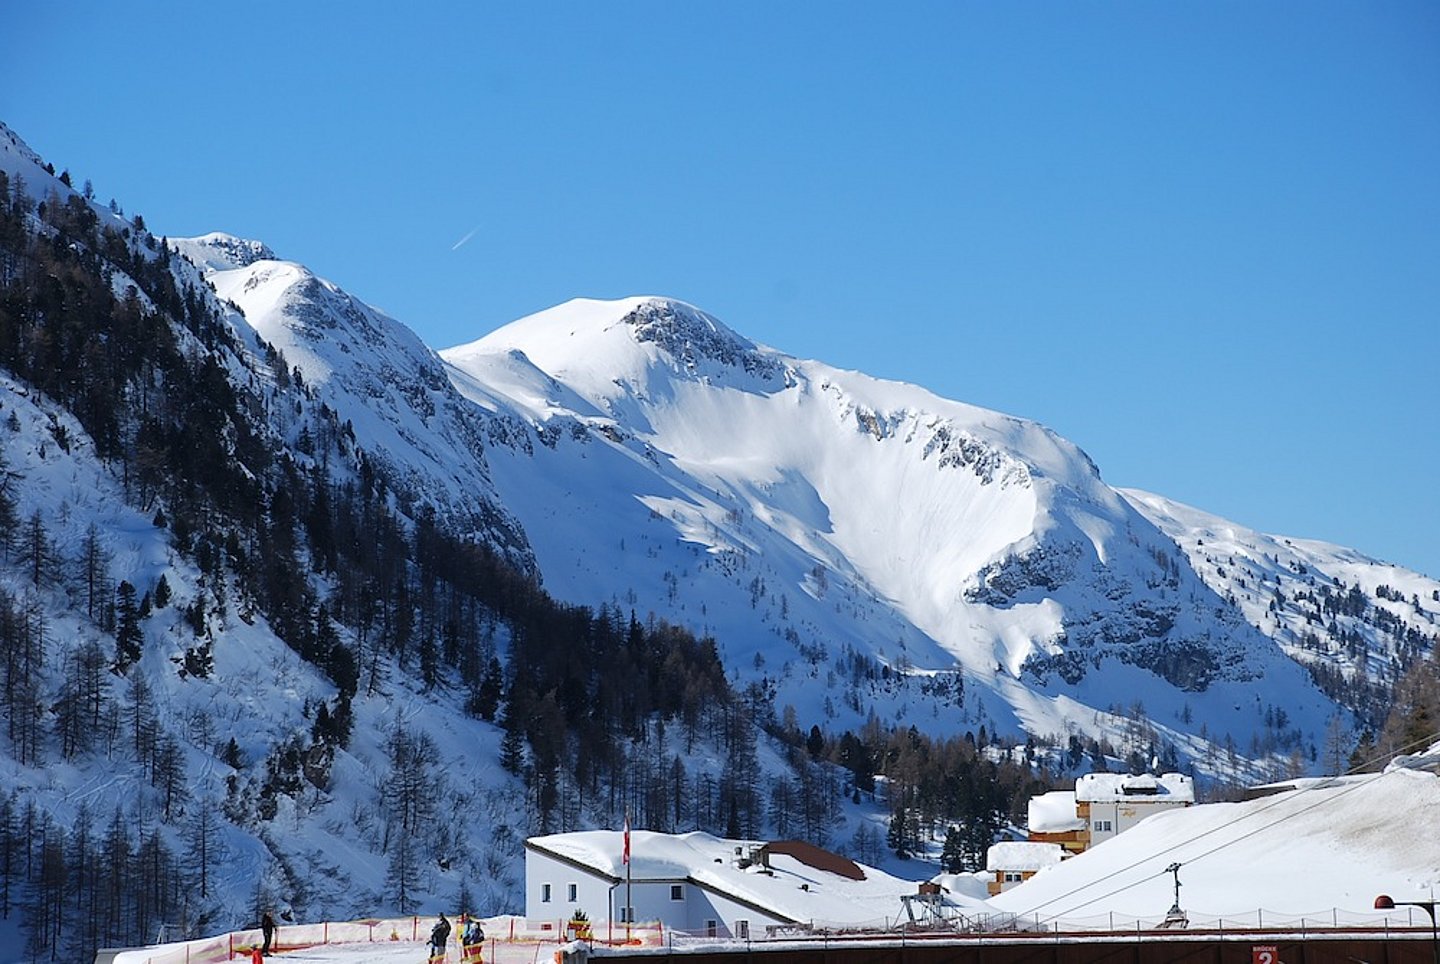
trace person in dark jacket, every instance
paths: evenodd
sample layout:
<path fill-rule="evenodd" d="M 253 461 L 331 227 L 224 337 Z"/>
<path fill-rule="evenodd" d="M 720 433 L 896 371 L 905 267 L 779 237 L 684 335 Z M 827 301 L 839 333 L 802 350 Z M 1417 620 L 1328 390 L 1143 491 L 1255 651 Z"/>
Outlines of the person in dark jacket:
<path fill-rule="evenodd" d="M 263 939 L 263 945 L 261 951 L 262 956 L 267 956 L 271 953 L 272 944 L 276 928 L 275 922 L 269 911 L 263 913 L 261 921 L 261 928 Z"/>
<path fill-rule="evenodd" d="M 452 926 L 442 912 L 432 930 L 430 941 L 433 956 L 440 956 L 445 953 L 445 949 Z"/>

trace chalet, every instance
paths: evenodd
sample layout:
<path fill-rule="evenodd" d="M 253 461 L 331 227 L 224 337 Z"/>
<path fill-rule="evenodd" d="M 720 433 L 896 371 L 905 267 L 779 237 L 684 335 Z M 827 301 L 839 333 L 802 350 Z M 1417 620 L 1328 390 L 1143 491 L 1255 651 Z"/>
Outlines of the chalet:
<path fill-rule="evenodd" d="M 1077 778 L 1075 792 L 1076 816 L 1086 823 L 1086 847 L 1092 847 L 1130 828 L 1146 817 L 1167 810 L 1194 805 L 1194 785 L 1191 777 L 1177 773 L 1132 775 L 1109 773 L 1090 773 Z"/>
<path fill-rule="evenodd" d="M 744 940 L 780 928 L 831 924 L 888 926 L 908 913 L 907 897 L 918 894 L 917 882 L 900 879 L 799 841 L 768 842 L 720 839 L 702 832 L 673 835 L 647 831 L 631 832 L 627 864 L 625 835 L 618 831 L 582 831 L 529 838 L 526 842 L 526 917 L 554 921 L 561 927 L 578 909 L 599 929 L 630 922 L 701 935 Z"/>
<path fill-rule="evenodd" d="M 1060 844 L 1028 841 L 1008 841 L 994 844 L 987 851 L 987 871 L 994 876 L 988 883 L 988 896 L 994 896 L 1019 884 L 1045 869 L 1058 864 L 1068 855 Z"/>

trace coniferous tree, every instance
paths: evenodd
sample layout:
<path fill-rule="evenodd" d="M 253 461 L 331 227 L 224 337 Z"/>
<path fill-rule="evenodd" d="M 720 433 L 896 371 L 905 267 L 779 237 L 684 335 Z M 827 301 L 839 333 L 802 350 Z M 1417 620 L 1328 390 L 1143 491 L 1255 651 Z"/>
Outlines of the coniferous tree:
<path fill-rule="evenodd" d="M 951 825 L 947 830 L 940 858 L 940 863 L 943 871 L 952 874 L 962 873 L 966 867 L 966 857 L 965 844 L 958 826 Z"/>
<path fill-rule="evenodd" d="M 17 501 L 14 489 L 18 476 L 11 471 L 5 454 L 5 446 L 0 444 L 0 559 L 8 558 L 19 524 Z"/>
<path fill-rule="evenodd" d="M 43 518 L 38 508 L 32 514 L 23 527 L 21 551 L 20 559 L 25 566 L 28 577 L 35 589 L 52 584 L 58 557 L 53 547 L 49 534 L 45 528 Z"/>
<path fill-rule="evenodd" d="M 187 873 L 196 881 L 199 896 L 203 901 L 210 897 L 210 871 L 222 858 L 220 828 L 216 819 L 219 808 L 217 801 L 202 798 L 199 805 L 193 809 L 186 833 L 186 854 L 188 858 Z"/>
<path fill-rule="evenodd" d="M 171 821 L 182 804 L 185 781 L 184 756 L 178 740 L 170 734 L 162 734 L 157 741 L 151 782 L 161 793 L 162 818 L 167 822 Z"/>
<path fill-rule="evenodd" d="M 21 841 L 18 834 L 17 819 L 17 809 L 18 791 L 11 790 L 8 794 L 0 792 L 0 919 L 9 919 L 15 894 L 14 884 L 19 880 Z"/>
<path fill-rule="evenodd" d="M 32 595 L 16 610 L 0 614 L 0 631 L 0 638 L 3 642 L 4 702 L 8 713 L 7 732 L 14 757 L 22 764 L 31 765 L 38 763 L 43 734 L 44 704 L 41 691 L 41 670 L 45 664 L 49 638 L 44 612 L 38 597 Z"/>
<path fill-rule="evenodd" d="M 127 581 L 122 580 L 117 587 L 116 596 L 116 670 L 123 674 L 139 659 L 142 653 L 143 637 L 135 588 Z"/>
<path fill-rule="evenodd" d="M 28 924 L 27 948 L 33 958 L 59 947 L 62 925 L 65 917 L 66 873 L 64 832 L 47 813 L 42 816 L 39 837 L 39 871 L 30 879 L 30 905 L 25 916 Z"/>
<path fill-rule="evenodd" d="M 132 847 L 128 828 L 122 809 L 117 805 L 102 842 L 99 863 L 101 869 L 98 918 L 106 923 L 105 943 L 112 945 L 122 943 L 133 930 L 133 918 L 127 896 L 133 885 L 131 873 Z"/>
<path fill-rule="evenodd" d="M 401 914 L 413 914 L 417 908 L 416 897 L 419 881 L 419 859 L 416 851 L 417 845 L 414 839 L 407 835 L 399 835 L 389 850 L 386 875 L 387 896 L 392 899 Z"/>
<path fill-rule="evenodd" d="M 503 693 L 503 671 L 498 659 L 491 657 L 487 663 L 483 677 L 473 692 L 468 707 L 473 714 L 488 722 L 493 721 Z"/>
<path fill-rule="evenodd" d="M 98 526 L 92 522 L 87 529 L 82 546 L 80 562 L 80 579 L 85 592 L 87 616 L 92 620 L 97 619 L 100 608 L 104 603 L 108 584 L 108 556 L 101 541 Z"/>
<path fill-rule="evenodd" d="M 439 794 L 438 749 L 428 734 L 414 732 L 400 725 L 393 731 L 387 745 L 390 768 L 384 786 L 384 800 L 387 816 L 387 838 L 398 836 L 415 837 L 431 824 Z"/>
<path fill-rule="evenodd" d="M 66 929 L 77 959 L 92 959 L 100 944 L 100 922 L 97 917 L 98 905 L 98 854 L 92 815 L 87 802 L 82 801 L 71 825 L 67 858 L 67 875 L 69 894 Z"/>
<path fill-rule="evenodd" d="M 148 775 L 153 776 L 155 759 L 154 752 L 159 736 L 160 729 L 151 686 L 143 673 L 132 673 L 127 680 L 127 702 L 123 715 L 130 739 L 130 745 L 134 761 L 142 766 Z"/>

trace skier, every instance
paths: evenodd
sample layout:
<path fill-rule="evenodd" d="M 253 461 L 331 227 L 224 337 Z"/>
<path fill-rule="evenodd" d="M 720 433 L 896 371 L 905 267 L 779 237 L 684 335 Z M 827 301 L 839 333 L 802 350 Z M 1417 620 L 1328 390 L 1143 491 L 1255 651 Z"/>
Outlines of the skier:
<path fill-rule="evenodd" d="M 431 956 L 432 961 L 443 960 L 446 952 L 446 945 L 452 927 L 442 912 L 432 930 L 430 938 Z"/>
<path fill-rule="evenodd" d="M 263 912 L 261 923 L 261 929 L 263 937 L 263 945 L 261 951 L 262 956 L 269 956 L 272 947 L 272 943 L 276 928 L 274 920 L 269 911 Z"/>

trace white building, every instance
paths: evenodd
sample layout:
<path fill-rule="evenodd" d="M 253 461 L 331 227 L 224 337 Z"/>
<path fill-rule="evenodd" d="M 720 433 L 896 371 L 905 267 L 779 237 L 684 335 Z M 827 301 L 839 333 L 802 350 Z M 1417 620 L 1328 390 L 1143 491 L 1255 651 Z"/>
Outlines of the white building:
<path fill-rule="evenodd" d="M 1177 773 L 1132 775 L 1111 773 L 1090 773 L 1077 778 L 1075 792 L 1077 816 L 1087 824 L 1089 837 L 1088 846 L 1092 847 L 1128 829 L 1146 817 L 1159 812 L 1195 804 L 1193 778 Z"/>
<path fill-rule="evenodd" d="M 631 835 L 631 861 L 628 868 L 622 860 L 624 837 L 620 831 L 584 831 L 531 838 L 526 841 L 526 916 L 533 920 L 554 919 L 560 927 L 579 909 L 600 929 L 629 920 L 641 924 L 659 923 L 666 929 L 718 937 L 762 937 L 768 928 L 799 925 L 830 924 L 888 926 L 907 913 L 903 897 L 918 894 L 918 883 L 898 878 L 805 843 L 724 840 L 701 832 L 677 835 L 635 830 Z"/>

